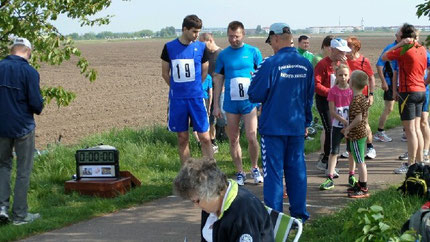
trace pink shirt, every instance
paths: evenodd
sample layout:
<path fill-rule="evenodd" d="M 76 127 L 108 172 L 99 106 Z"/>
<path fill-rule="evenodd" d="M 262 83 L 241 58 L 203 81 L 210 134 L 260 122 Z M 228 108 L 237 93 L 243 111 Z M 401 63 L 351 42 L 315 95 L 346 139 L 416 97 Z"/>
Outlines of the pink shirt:
<path fill-rule="evenodd" d="M 330 103 L 330 101 L 334 102 L 334 104 L 336 108 L 336 112 L 341 116 L 348 121 L 349 113 L 349 106 L 353 98 L 353 93 L 352 89 L 349 88 L 345 89 L 341 89 L 336 85 L 330 89 L 327 99 Z M 334 118 L 332 120 L 332 125 L 335 127 L 343 128 L 343 124 L 338 120 Z"/>

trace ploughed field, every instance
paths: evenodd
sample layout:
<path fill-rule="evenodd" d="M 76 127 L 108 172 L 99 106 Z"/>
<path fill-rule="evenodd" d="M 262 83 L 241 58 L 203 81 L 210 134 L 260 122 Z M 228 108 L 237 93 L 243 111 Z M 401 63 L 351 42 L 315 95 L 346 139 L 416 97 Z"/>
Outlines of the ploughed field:
<path fill-rule="evenodd" d="M 143 127 L 158 124 L 165 125 L 167 117 L 168 86 L 161 77 L 161 61 L 160 56 L 164 43 L 168 40 L 129 40 L 131 41 L 91 42 L 79 42 L 78 46 L 93 68 L 97 69 L 99 78 L 92 84 L 81 75 L 73 60 L 58 66 L 43 66 L 40 70 L 42 86 L 62 86 L 66 89 L 77 93 L 77 99 L 67 107 L 58 108 L 54 101 L 44 109 L 41 115 L 36 117 L 37 126 L 36 131 L 36 146 L 40 149 L 45 149 L 48 144 L 55 143 L 59 136 L 62 136 L 61 143 L 72 144 L 86 136 L 115 128 L 132 127 Z M 371 61 L 375 73 L 377 72 L 374 66 L 383 48 L 394 40 L 394 34 L 388 35 L 382 36 L 359 36 L 362 43 L 361 53 Z M 264 43 L 265 38 L 245 38 L 246 43 L 259 47 L 264 57 L 272 55 L 271 47 Z M 311 36 L 311 49 L 313 53 L 319 52 L 323 36 Z M 224 48 L 228 46 L 227 38 L 217 39 L 217 44 Z M 294 42 L 297 46 L 297 38 Z"/>

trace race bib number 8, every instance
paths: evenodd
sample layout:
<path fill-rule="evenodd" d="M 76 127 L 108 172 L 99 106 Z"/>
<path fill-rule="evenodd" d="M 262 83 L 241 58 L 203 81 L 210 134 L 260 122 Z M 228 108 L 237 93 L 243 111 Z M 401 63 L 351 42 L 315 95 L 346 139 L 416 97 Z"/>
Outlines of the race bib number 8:
<path fill-rule="evenodd" d="M 194 59 L 174 59 L 176 60 L 172 60 L 172 73 L 173 81 L 176 82 L 182 83 L 183 82 L 190 82 L 195 80 L 195 72 Z"/>
<path fill-rule="evenodd" d="M 247 93 L 250 83 L 250 79 L 248 78 L 242 77 L 238 77 L 230 80 L 230 94 L 231 100 L 237 101 L 242 100 L 246 100 L 249 98 Z"/>

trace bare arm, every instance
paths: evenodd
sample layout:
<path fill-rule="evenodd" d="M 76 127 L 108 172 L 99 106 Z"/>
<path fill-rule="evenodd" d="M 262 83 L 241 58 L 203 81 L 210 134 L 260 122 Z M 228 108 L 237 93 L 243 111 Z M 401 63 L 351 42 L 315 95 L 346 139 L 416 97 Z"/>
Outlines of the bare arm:
<path fill-rule="evenodd" d="M 397 101 L 398 100 L 397 93 L 397 89 L 398 71 L 393 70 L 392 88 L 393 98 L 393 99 Z"/>
<path fill-rule="evenodd" d="M 224 83 L 224 75 L 216 73 L 214 73 L 213 82 L 214 89 L 213 93 L 214 97 L 214 106 L 213 115 L 218 118 L 221 117 L 220 108 L 220 97 Z"/>
<path fill-rule="evenodd" d="M 369 105 L 371 106 L 373 103 L 374 97 L 373 95 L 375 87 L 375 79 L 374 75 L 371 75 L 369 79 L 368 93 L 368 97 Z M 372 94 L 372 95 L 370 94 L 371 92 Z"/>
<path fill-rule="evenodd" d="M 376 65 L 377 72 L 379 77 L 381 81 L 381 88 L 385 91 L 389 90 L 388 89 L 388 85 L 386 81 L 385 77 L 383 73 L 383 67 L 381 66 Z"/>
<path fill-rule="evenodd" d="M 210 113 L 211 109 L 210 111 L 212 102 L 213 94 L 213 88 L 210 88 L 208 91 L 208 105 L 207 110 L 208 108 L 208 113 Z"/>
<path fill-rule="evenodd" d="M 167 62 L 163 60 L 162 61 L 162 76 L 165 81 L 166 82 L 169 87 L 170 85 L 170 64 Z"/>
<path fill-rule="evenodd" d="M 202 83 L 205 81 L 207 76 L 208 72 L 209 61 L 204 62 L 206 63 L 202 63 L 201 67 L 201 71 Z"/>

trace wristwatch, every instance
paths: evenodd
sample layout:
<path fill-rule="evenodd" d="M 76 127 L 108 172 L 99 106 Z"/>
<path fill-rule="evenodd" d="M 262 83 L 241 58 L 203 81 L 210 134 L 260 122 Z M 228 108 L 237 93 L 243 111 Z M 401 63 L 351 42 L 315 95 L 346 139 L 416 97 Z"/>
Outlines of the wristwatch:
<path fill-rule="evenodd" d="M 373 92 L 369 92 L 369 96 L 373 96 L 375 94 Z"/>

